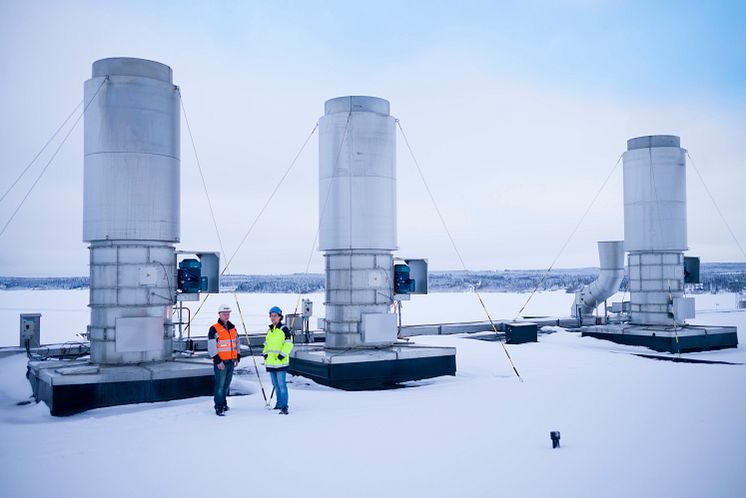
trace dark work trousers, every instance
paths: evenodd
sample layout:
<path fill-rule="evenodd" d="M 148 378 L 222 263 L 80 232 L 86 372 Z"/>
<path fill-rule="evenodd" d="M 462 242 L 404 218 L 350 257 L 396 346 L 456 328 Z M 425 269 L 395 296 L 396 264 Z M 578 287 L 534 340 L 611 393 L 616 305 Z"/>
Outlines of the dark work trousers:
<path fill-rule="evenodd" d="M 223 364 L 226 368 L 220 370 L 216 364 L 213 365 L 214 369 L 214 406 L 216 410 L 220 409 L 224 410 L 227 405 L 226 397 L 229 391 L 235 364 L 235 360 L 224 360 Z"/>

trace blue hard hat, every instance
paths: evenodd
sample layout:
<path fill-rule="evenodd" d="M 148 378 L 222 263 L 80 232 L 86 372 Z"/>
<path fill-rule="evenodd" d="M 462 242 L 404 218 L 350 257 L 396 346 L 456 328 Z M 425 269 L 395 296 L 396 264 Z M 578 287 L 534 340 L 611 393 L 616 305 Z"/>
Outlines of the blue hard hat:
<path fill-rule="evenodd" d="M 275 313 L 279 315 L 281 315 L 283 314 L 281 308 L 277 307 L 279 306 L 274 306 L 269 310 L 269 314 Z"/>

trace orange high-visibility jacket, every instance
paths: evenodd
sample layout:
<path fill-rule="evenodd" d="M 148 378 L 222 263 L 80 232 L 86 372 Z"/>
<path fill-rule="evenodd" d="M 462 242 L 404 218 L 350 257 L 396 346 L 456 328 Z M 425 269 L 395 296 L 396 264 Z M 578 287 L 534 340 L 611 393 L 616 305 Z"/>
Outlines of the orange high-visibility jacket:
<path fill-rule="evenodd" d="M 238 356 L 239 345 L 238 341 L 237 332 L 235 327 L 228 329 L 218 321 L 213 326 L 217 334 L 216 340 L 217 354 L 221 360 L 236 360 Z M 232 325 L 229 321 L 228 325 Z"/>

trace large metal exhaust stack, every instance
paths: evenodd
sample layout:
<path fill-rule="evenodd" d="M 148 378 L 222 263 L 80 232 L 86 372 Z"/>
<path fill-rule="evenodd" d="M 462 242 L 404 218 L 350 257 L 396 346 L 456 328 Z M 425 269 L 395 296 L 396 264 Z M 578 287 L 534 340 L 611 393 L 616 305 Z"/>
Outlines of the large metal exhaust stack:
<path fill-rule="evenodd" d="M 325 113 L 319 122 L 319 248 L 325 253 L 326 287 L 325 347 L 303 346 L 295 348 L 291 357 L 290 372 L 311 378 L 320 383 L 345 389 L 370 389 L 405 381 L 455 374 L 455 350 L 451 348 L 431 348 L 397 344 L 397 317 L 392 310 L 398 288 L 393 253 L 397 248 L 396 213 L 396 181 L 395 118 L 390 115 L 389 101 L 380 98 L 364 96 L 349 96 L 331 99 L 325 103 Z"/>
<path fill-rule="evenodd" d="M 101 86 L 96 102 L 92 103 L 85 117 L 85 151 L 83 239 L 90 244 L 90 293 L 91 323 L 89 327 L 92 361 L 99 364 L 121 364 L 170 359 L 172 355 L 173 325 L 171 321 L 171 309 L 176 293 L 175 243 L 179 241 L 180 217 L 179 193 L 180 157 L 180 118 L 178 89 L 173 85 L 171 67 L 152 61 L 124 58 L 97 60 L 93 65 L 92 78 L 85 83 L 85 101 L 89 103 Z"/>
<path fill-rule="evenodd" d="M 93 62 L 91 79 L 85 82 L 84 188 L 83 241 L 90 243 L 90 360 L 51 365 L 56 362 L 29 362 L 30 379 L 37 399 L 47 402 L 53 415 L 62 415 L 101 406 L 182 398 L 210 394 L 212 389 L 212 366 L 186 361 L 173 361 L 174 329 L 172 310 L 177 300 L 177 253 L 174 246 L 179 241 L 180 219 L 180 111 L 178 87 L 173 84 L 171 68 L 158 62 L 132 58 L 110 58 Z"/>
<path fill-rule="evenodd" d="M 325 115 L 319 120 L 319 249 L 324 251 L 326 274 L 326 308 L 325 327 L 327 348 L 345 349 L 370 344 L 392 344 L 397 338 L 397 318 L 391 311 L 393 300 L 393 251 L 397 249 L 396 214 L 396 183 L 395 118 L 389 114 L 389 101 L 374 97 L 341 97 L 325 102 Z"/>
<path fill-rule="evenodd" d="M 623 155 L 624 181 L 624 212 L 625 250 L 629 253 L 628 262 L 630 274 L 630 323 L 644 325 L 673 325 L 675 319 L 669 314 L 674 299 L 683 298 L 684 284 L 684 251 L 688 249 L 687 240 L 685 150 L 681 148 L 679 136 L 657 135 L 629 139 L 627 151 Z M 677 321 L 682 326 L 685 322 L 685 317 L 679 317 Z"/>
<path fill-rule="evenodd" d="M 633 138 L 627 141 L 627 150 L 623 155 L 624 185 L 624 213 L 625 249 L 628 253 L 629 287 L 630 298 L 628 315 L 622 316 L 619 324 L 583 328 L 583 334 L 627 344 L 642 345 L 661 351 L 680 352 L 726 348 L 737 346 L 736 327 L 688 325 L 686 320 L 694 318 L 694 298 L 684 296 L 685 257 L 683 252 L 687 250 L 686 174 L 686 151 L 680 145 L 680 137 L 671 135 L 653 135 Z"/>

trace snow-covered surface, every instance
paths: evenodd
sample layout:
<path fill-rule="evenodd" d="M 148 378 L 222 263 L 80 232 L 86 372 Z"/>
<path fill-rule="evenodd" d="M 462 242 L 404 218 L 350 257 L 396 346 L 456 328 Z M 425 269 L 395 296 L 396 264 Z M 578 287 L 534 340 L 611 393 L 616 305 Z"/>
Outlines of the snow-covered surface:
<path fill-rule="evenodd" d="M 464 336 L 418 336 L 416 343 L 457 347 L 457 376 L 410 383 L 407 388 L 373 392 L 343 392 L 320 386 L 301 378 L 291 378 L 289 417 L 266 410 L 250 361 L 244 361 L 233 388 L 249 395 L 230 397 L 231 411 L 223 418 L 214 416 L 211 397 L 98 409 L 66 418 L 51 417 L 45 404 L 16 405 L 31 395 L 25 376 L 26 358 L 20 354 L 0 359 L 0 495 L 6 497 L 139 497 L 150 496 L 201 497 L 218 495 L 315 497 L 552 496 L 746 497 L 746 397 L 746 365 L 701 365 L 650 360 L 627 354 L 645 348 L 625 347 L 560 330 L 535 343 L 506 346 L 524 382 L 518 381 L 499 343 L 474 340 Z M 3 340 L 17 337 L 17 307 L 34 313 L 41 306 L 43 338 L 55 328 L 53 317 L 72 330 L 87 323 L 87 312 L 79 317 L 70 309 L 87 299 L 87 291 L 1 292 Z M 478 300 L 471 294 L 434 294 L 404 303 L 405 323 L 484 319 Z M 697 296 L 698 323 L 738 325 L 741 348 L 690 355 L 746 364 L 746 353 L 743 347 L 746 313 L 726 311 L 733 308 L 733 294 Z M 240 295 L 244 312 L 261 328 L 266 307 L 274 302 L 291 309 L 297 296 Z M 512 317 L 527 299 L 527 294 L 482 294 L 493 317 Z M 523 313 L 564 314 L 573 296 L 564 293 L 540 293 Z M 549 431 L 561 430 L 561 449 L 551 449 Z M 264 388 L 270 386 L 268 377 L 261 371 Z M 322 298 L 314 298 L 317 315 Z"/>

